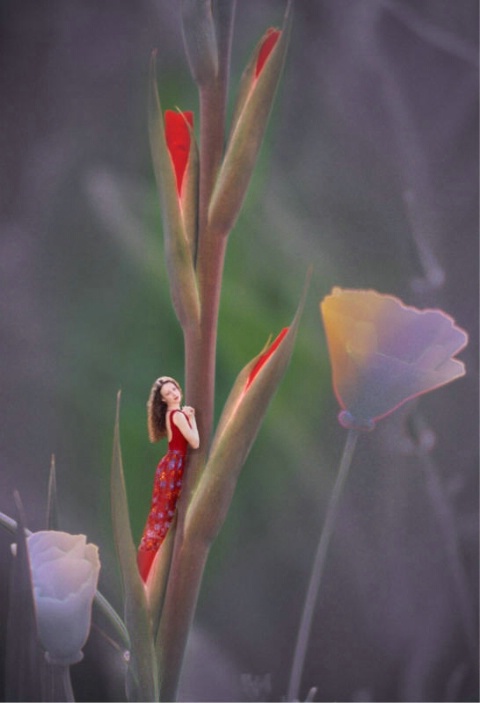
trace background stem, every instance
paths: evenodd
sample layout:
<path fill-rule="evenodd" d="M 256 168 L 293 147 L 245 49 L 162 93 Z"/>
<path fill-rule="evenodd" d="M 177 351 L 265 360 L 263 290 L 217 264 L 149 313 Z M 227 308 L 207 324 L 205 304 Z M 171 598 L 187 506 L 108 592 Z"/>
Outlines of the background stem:
<path fill-rule="evenodd" d="M 339 501 L 342 491 L 351 463 L 357 439 L 359 434 L 357 430 L 349 429 L 336 480 L 328 506 L 324 524 L 314 560 L 296 643 L 287 696 L 287 701 L 294 701 L 299 699 L 299 692 L 304 663 L 312 625 L 314 612 L 323 573 L 327 553 L 333 531 Z"/>

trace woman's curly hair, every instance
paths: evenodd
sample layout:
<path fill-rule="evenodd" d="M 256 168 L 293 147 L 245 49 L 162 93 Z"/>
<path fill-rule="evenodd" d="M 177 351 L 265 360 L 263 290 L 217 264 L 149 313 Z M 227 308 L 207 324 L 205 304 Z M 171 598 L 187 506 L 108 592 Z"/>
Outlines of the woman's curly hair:
<path fill-rule="evenodd" d="M 167 376 L 157 378 L 152 387 L 147 404 L 147 420 L 149 440 L 155 443 L 167 435 L 166 421 L 167 405 L 163 399 L 161 393 L 161 389 L 165 383 L 170 382 L 174 384 L 182 394 L 182 389 L 176 380 Z"/>

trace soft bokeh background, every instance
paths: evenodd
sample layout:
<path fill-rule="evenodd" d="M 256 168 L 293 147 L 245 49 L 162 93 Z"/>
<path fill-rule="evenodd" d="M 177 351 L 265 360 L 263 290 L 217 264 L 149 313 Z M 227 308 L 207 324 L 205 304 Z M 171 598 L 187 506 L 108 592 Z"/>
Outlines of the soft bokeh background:
<path fill-rule="evenodd" d="M 316 614 L 301 694 L 318 685 L 317 701 L 478 701 L 478 672 L 463 624 L 466 618 L 476 639 L 478 618 L 478 3 L 474 0 L 298 0 L 287 66 L 246 205 L 231 238 L 226 266 L 219 332 L 217 413 L 239 371 L 293 316 L 308 265 L 314 264 L 314 277 L 291 365 L 244 469 L 227 522 L 210 555 L 181 691 L 186 700 L 278 700 L 284 695 L 306 583 L 345 436 L 338 422 L 317 302 L 335 285 L 370 288 L 399 295 L 408 305 L 443 307 L 472 337 L 463 355 L 469 375 L 401 410 L 361 438 L 344 494 Z M 178 4 L 169 0 L 23 0 L 2 0 L 0 7 L 0 239 L 1 369 L 0 510 L 13 515 L 12 490 L 20 490 L 32 530 L 43 527 L 50 457 L 55 453 L 63 529 L 85 533 L 101 547 L 101 590 L 120 608 L 120 590 L 109 517 L 109 473 L 116 392 L 122 388 L 121 432 L 133 530 L 138 540 L 148 508 L 155 466 L 165 448 L 146 441 L 145 405 L 152 380 L 162 373 L 183 378 L 182 338 L 170 305 L 162 248 L 160 215 L 148 146 L 146 103 L 149 54 L 157 46 L 159 85 L 163 106 L 197 110 L 197 97 L 184 59 Z M 122 699 L 121 656 L 100 634 L 105 625 L 97 616 L 84 661 L 72 670 L 79 700 Z M 281 22 L 285 4 L 279 0 L 238 1 L 232 65 L 232 101 L 244 63 L 266 27 Z M 10 537 L 0 534 L 0 652 L 3 662 Z M 448 556 L 456 548 L 463 573 L 463 596 L 459 599 Z M 418 448 L 433 443 L 430 454 L 420 456 Z"/>

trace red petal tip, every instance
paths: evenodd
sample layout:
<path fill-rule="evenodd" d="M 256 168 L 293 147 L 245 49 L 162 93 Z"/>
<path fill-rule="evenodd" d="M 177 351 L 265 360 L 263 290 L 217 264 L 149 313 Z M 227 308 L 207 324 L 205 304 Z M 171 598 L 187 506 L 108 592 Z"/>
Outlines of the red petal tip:
<path fill-rule="evenodd" d="M 188 125 L 193 128 L 193 112 L 189 111 L 181 112 L 170 110 L 165 110 L 165 134 L 167 146 L 174 165 L 177 187 L 177 192 L 180 197 L 185 172 L 188 160 L 190 148 L 190 133 Z"/>
<path fill-rule="evenodd" d="M 255 71 L 255 78 L 257 78 L 261 72 L 265 63 L 276 44 L 281 34 L 281 31 L 275 28 L 269 28 L 266 33 L 264 40 L 258 54 Z"/>
<path fill-rule="evenodd" d="M 268 348 L 260 357 L 251 371 L 248 378 L 246 383 L 245 390 L 247 390 L 254 380 L 256 376 L 264 365 L 274 353 L 277 349 L 281 343 L 288 332 L 290 327 L 285 327 L 279 334 L 272 344 Z"/>

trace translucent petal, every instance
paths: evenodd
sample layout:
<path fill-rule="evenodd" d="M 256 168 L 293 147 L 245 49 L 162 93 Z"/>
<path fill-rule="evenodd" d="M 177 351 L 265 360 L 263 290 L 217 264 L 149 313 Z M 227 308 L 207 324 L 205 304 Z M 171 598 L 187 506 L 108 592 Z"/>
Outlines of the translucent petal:
<path fill-rule="evenodd" d="M 465 374 L 463 363 L 451 357 L 467 345 L 468 334 L 456 326 L 453 319 L 440 310 L 420 310 L 405 305 L 397 298 L 370 290 L 346 290 L 336 288 L 322 301 L 321 308 L 327 337 L 335 393 L 349 423 L 356 423 L 364 428 L 388 414 L 408 400 L 446 384 Z"/>

